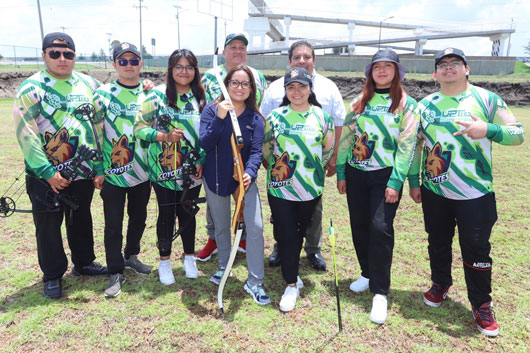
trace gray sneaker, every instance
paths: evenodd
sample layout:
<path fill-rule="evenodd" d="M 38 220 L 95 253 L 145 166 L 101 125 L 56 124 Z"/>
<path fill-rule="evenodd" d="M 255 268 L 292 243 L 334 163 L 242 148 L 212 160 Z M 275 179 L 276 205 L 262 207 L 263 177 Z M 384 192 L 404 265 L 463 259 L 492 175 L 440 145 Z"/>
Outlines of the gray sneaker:
<path fill-rule="evenodd" d="M 249 285 L 248 281 L 244 284 L 244 288 L 253 298 L 256 303 L 260 305 L 265 305 L 270 304 L 271 300 L 270 301 L 270 297 L 265 291 L 262 284 L 260 284 L 253 286 Z"/>
<path fill-rule="evenodd" d="M 215 283 L 213 284 L 219 285 L 225 272 L 225 269 L 223 268 L 218 268 L 216 272 L 210 277 L 210 282 Z M 232 273 L 231 273 L 227 276 L 231 277 L 232 275 Z"/>
<path fill-rule="evenodd" d="M 129 259 L 124 259 L 125 263 L 125 268 L 132 269 L 135 273 L 145 275 L 147 275 L 151 273 L 151 266 L 146 265 L 141 262 L 137 257 L 136 255 L 130 255 Z"/>
<path fill-rule="evenodd" d="M 115 274 L 111 274 L 110 276 L 109 283 L 104 292 L 105 297 L 108 298 L 113 298 L 119 295 L 121 291 L 121 286 L 126 280 L 125 276 L 122 274 L 119 273 Z"/>

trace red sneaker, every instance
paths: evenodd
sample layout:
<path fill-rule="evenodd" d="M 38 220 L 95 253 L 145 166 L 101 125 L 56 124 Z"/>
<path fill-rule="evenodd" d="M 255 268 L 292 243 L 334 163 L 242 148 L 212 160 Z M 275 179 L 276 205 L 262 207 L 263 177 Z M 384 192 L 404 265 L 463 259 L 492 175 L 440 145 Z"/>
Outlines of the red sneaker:
<path fill-rule="evenodd" d="M 433 283 L 431 287 L 428 291 L 424 293 L 424 297 L 423 297 L 425 304 L 426 304 L 433 307 L 440 307 L 443 301 L 446 299 L 448 291 L 450 287 L 450 286 L 443 288 L 438 284 L 437 283 Z"/>
<path fill-rule="evenodd" d="M 483 334 L 487 336 L 493 337 L 497 336 L 499 332 L 499 328 L 494 316 L 491 302 L 486 302 L 477 308 L 472 305 L 472 310 L 473 316 L 477 325 L 478 330 Z"/>
<path fill-rule="evenodd" d="M 200 261 L 208 261 L 211 257 L 212 255 L 217 253 L 218 252 L 217 247 L 215 240 L 209 239 L 208 240 L 208 241 L 204 248 L 197 254 L 196 259 Z"/>
<path fill-rule="evenodd" d="M 246 253 L 246 240 L 241 240 L 238 247 L 238 252 L 245 253 Z"/>

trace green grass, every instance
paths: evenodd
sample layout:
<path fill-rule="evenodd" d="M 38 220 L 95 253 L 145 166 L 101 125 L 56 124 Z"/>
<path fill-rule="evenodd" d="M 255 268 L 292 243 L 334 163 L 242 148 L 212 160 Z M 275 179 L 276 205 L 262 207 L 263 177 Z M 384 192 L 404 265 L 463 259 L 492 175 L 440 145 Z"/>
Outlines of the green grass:
<path fill-rule="evenodd" d="M 501 334 L 495 340 L 484 337 L 476 330 L 467 298 L 459 246 L 455 239 L 453 268 L 454 284 L 444 305 L 436 310 L 423 304 L 422 293 L 430 285 L 426 235 L 423 229 L 421 208 L 404 196 L 395 223 L 396 237 L 387 323 L 381 327 L 370 322 L 371 294 L 354 294 L 348 290 L 349 283 L 360 273 L 352 244 L 345 198 L 336 191 L 334 178 L 327 179 L 324 200 L 324 220 L 333 217 L 337 237 L 336 250 L 344 332 L 337 334 L 336 300 L 331 269 L 324 273 L 312 271 L 303 255 L 300 273 L 305 285 L 295 311 L 287 314 L 279 313 L 279 302 L 285 286 L 279 268 L 265 267 L 265 284 L 272 298 L 272 305 L 258 307 L 242 288 L 247 275 L 244 256 L 238 256 L 224 295 L 225 317 L 218 316 L 216 289 L 208 280 L 216 267 L 217 255 L 208 262 L 197 264 L 202 275 L 195 281 L 183 277 L 181 240 L 175 241 L 172 262 L 177 284 L 168 287 L 160 285 L 156 271 L 145 277 L 126 271 L 127 280 L 120 295 L 112 301 L 103 297 L 106 278 L 64 277 L 64 299 L 48 300 L 42 297 L 41 273 L 38 264 L 32 219 L 30 215 L 16 214 L 0 221 L 0 352 L 54 351 L 65 352 L 136 352 L 215 351 L 296 352 L 300 351 L 335 352 L 530 352 L 529 254 L 527 238 L 530 227 L 530 152 L 527 144 L 517 147 L 494 146 L 494 175 L 499 219 L 492 233 L 493 281 L 493 297 Z M 23 159 L 15 137 L 11 112 L 13 100 L 0 100 L 0 196 L 23 168 Z M 157 266 L 156 233 L 156 201 L 152 194 L 140 258 L 149 264 Z M 93 207 L 96 256 L 104 263 L 102 202 L 96 191 Z M 197 216 L 197 251 L 206 242 L 204 206 Z M 261 170 L 259 183 L 264 220 L 268 220 L 270 213 L 264 193 L 264 176 Z M 265 257 L 271 253 L 273 242 L 271 225 L 265 222 Z M 530 127 L 530 108 L 512 108 L 525 126 Z M 323 255 L 331 266 L 331 249 L 326 235 L 323 244 Z M 19 207 L 30 207 L 25 193 L 18 201 Z"/>

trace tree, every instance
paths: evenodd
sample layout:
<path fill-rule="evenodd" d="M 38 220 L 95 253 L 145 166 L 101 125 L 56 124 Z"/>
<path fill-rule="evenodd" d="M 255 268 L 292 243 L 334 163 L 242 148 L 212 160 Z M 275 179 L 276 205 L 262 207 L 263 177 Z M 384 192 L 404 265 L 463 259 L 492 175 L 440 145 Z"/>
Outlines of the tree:
<path fill-rule="evenodd" d="M 2 60 L 4 58 L 2 54 L 0 54 L 0 60 Z"/>
<path fill-rule="evenodd" d="M 151 59 L 154 57 L 148 53 L 144 45 L 142 45 L 142 58 L 145 59 Z"/>
<path fill-rule="evenodd" d="M 98 57 L 96 53 L 94 51 L 91 56 L 91 58 L 92 62 L 93 62 L 97 61 Z"/>
<path fill-rule="evenodd" d="M 106 56 L 105 52 L 101 47 L 99 54 L 99 59 L 103 61 L 106 61 Z"/>
<path fill-rule="evenodd" d="M 530 56 L 530 42 L 525 46 L 523 47 L 525 51 L 525 53 L 529 54 Z"/>

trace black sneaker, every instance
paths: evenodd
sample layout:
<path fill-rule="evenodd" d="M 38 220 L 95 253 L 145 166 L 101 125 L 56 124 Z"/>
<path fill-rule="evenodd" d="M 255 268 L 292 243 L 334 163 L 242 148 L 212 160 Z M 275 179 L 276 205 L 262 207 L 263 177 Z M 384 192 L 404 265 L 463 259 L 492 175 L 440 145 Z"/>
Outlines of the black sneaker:
<path fill-rule="evenodd" d="M 125 276 L 122 274 L 118 273 L 116 274 L 111 274 L 109 279 L 109 283 L 104 292 L 105 297 L 107 298 L 111 298 L 115 297 L 119 295 L 121 291 L 121 286 L 126 280 Z"/>
<path fill-rule="evenodd" d="M 274 246 L 273 251 L 270 256 L 269 259 L 269 266 L 274 267 L 280 266 L 281 263 L 278 248 L 278 243 L 275 243 Z"/>
<path fill-rule="evenodd" d="M 109 272 L 107 268 L 96 262 L 92 262 L 91 264 L 80 267 L 73 266 L 72 271 L 71 271 L 74 276 L 78 276 L 82 275 L 89 276 L 105 276 L 109 275 Z"/>
<path fill-rule="evenodd" d="M 312 254 L 308 254 L 307 257 L 309 262 L 314 269 L 320 271 L 326 271 L 326 263 L 320 252 L 319 252 Z"/>
<path fill-rule="evenodd" d="M 151 266 L 146 265 L 141 262 L 137 257 L 136 255 L 131 255 L 128 260 L 124 258 L 124 262 L 125 268 L 132 269 L 135 273 L 145 275 L 147 275 L 151 273 Z"/>
<path fill-rule="evenodd" d="M 60 277 L 59 279 L 55 279 L 47 281 L 44 282 L 43 296 L 50 299 L 53 299 L 62 297 L 63 293 L 62 292 L 62 280 Z"/>

